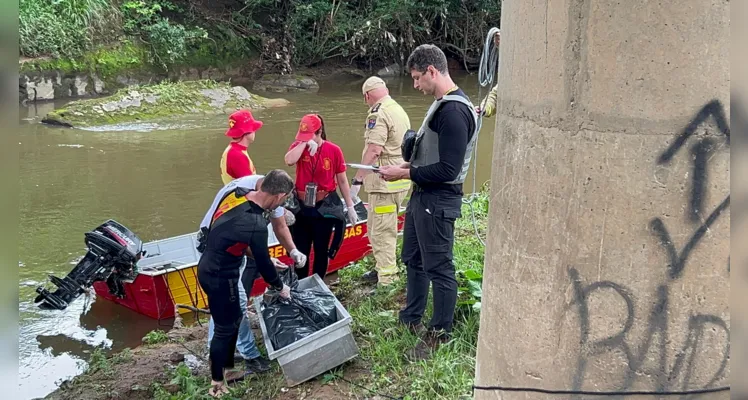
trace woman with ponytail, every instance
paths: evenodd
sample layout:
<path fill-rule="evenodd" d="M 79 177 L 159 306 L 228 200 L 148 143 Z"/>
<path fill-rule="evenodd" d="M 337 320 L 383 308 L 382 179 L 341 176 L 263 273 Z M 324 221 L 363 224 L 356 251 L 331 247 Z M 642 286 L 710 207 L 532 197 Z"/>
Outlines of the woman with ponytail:
<path fill-rule="evenodd" d="M 330 251 L 330 243 L 333 227 L 340 222 L 345 228 L 345 217 L 344 208 L 337 191 L 338 186 L 347 207 L 348 222 L 355 224 L 358 219 L 350 193 L 344 156 L 340 147 L 328 140 L 323 119 L 318 114 L 307 114 L 301 120 L 296 137 L 285 156 L 286 165 L 296 166 L 295 186 L 301 209 L 296 213 L 296 220 L 291 229 L 294 243 L 303 254 L 309 254 L 312 247 L 314 248 L 313 272 L 324 278 L 327 272 L 329 260 L 333 255 Z M 297 272 L 299 279 L 309 276 L 309 259 Z"/>

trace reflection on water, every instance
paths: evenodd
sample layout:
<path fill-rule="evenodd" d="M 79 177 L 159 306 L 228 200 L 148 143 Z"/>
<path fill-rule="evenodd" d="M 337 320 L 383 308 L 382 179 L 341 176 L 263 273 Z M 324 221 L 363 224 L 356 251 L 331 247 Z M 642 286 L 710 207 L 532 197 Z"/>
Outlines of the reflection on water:
<path fill-rule="evenodd" d="M 150 123 L 127 124 L 85 130 L 51 127 L 38 123 L 43 115 L 65 103 L 54 102 L 22 107 L 20 113 L 20 258 L 19 262 L 20 340 L 19 348 L 21 393 L 24 399 L 42 397 L 54 389 L 56 382 L 79 373 L 91 350 L 98 346 L 114 349 L 137 346 L 146 333 L 170 322 L 153 320 L 102 299 L 86 304 L 82 296 L 65 311 L 42 311 L 33 306 L 34 288 L 40 282 L 47 282 L 48 273 L 63 277 L 85 252 L 84 234 L 109 218 L 124 224 L 146 242 L 194 231 L 221 184 L 219 161 L 228 140 L 225 136 L 226 116 L 197 117 L 193 115 L 159 124 Z M 301 116 L 312 111 L 324 116 L 329 139 L 341 146 L 348 162 L 360 162 L 367 109 L 359 89 L 364 80 L 336 81 L 320 81 L 320 92 L 274 95 L 292 101 L 289 107 L 257 111 L 255 117 L 265 122 L 249 152 L 260 173 L 273 168 L 282 168 L 293 174 L 293 169 L 283 164 L 283 157 L 295 135 Z M 432 99 L 412 89 L 412 81 L 407 77 L 388 80 L 392 96 L 405 108 L 415 129 L 419 126 Z M 484 121 L 478 150 L 478 186 L 490 178 L 493 118 Z M 456 76 L 457 83 L 478 103 L 477 75 Z"/>

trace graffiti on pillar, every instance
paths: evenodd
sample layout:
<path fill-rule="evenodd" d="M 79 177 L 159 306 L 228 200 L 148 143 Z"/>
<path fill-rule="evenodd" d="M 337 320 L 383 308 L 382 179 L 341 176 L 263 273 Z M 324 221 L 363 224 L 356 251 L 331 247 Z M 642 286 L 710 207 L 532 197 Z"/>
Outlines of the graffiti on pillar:
<path fill-rule="evenodd" d="M 641 342 L 635 343 L 629 335 L 634 324 L 635 316 L 634 298 L 631 290 L 622 285 L 609 281 L 601 281 L 584 284 L 578 271 L 571 267 L 569 275 L 574 287 L 574 304 L 577 308 L 580 322 L 580 344 L 582 348 L 577 364 L 572 384 L 573 390 L 581 390 L 587 365 L 590 359 L 599 355 L 614 352 L 618 352 L 623 355 L 626 366 L 619 389 L 624 390 L 631 388 L 637 377 L 643 375 L 650 376 L 657 386 L 653 390 L 663 391 L 679 389 L 684 390 L 693 389 L 691 382 L 694 367 L 700 351 L 704 349 L 703 336 L 707 330 L 724 332 L 725 338 L 724 347 L 719 365 L 713 372 L 709 381 L 703 384 L 704 388 L 710 387 L 725 376 L 730 354 L 730 331 L 725 321 L 718 316 L 709 314 L 696 314 L 689 317 L 686 326 L 686 338 L 678 348 L 672 365 L 668 360 L 669 320 L 669 284 L 659 285 L 656 290 L 656 300 L 646 320 L 646 332 Z M 625 320 L 620 331 L 609 337 L 591 342 L 589 298 L 592 292 L 607 290 L 614 295 L 620 297 L 626 305 Z M 647 356 L 654 353 L 655 357 L 654 368 L 651 362 L 646 366 L 647 361 L 652 359 Z M 680 388 L 673 387 L 680 379 L 682 383 Z"/>
<path fill-rule="evenodd" d="M 575 268 L 570 268 L 568 272 L 573 286 L 574 300 L 570 306 L 576 308 L 580 325 L 580 352 L 572 384 L 574 390 L 581 390 L 590 359 L 601 354 L 621 354 L 626 364 L 622 376 L 618 376 L 621 390 L 629 389 L 640 376 L 650 376 L 658 391 L 693 389 L 694 385 L 710 387 L 725 376 L 730 356 L 730 330 L 726 322 L 717 315 L 694 313 L 687 321 L 677 322 L 668 321 L 670 302 L 670 285 L 681 278 L 686 267 L 689 257 L 711 227 L 730 206 L 730 194 L 710 212 L 703 212 L 704 196 L 708 185 L 707 164 L 712 153 L 716 151 L 719 139 L 729 147 L 730 133 L 723 106 L 717 99 L 705 105 L 665 151 L 658 157 L 657 164 L 669 163 L 694 135 L 701 124 L 713 117 L 720 134 L 718 138 L 706 136 L 696 138 L 691 150 L 692 169 L 687 211 L 687 219 L 696 225 L 690 236 L 681 243 L 676 243 L 663 220 L 656 217 L 649 222 L 650 231 L 668 258 L 666 282 L 657 286 L 653 305 L 645 319 L 645 333 L 637 343 L 630 335 L 635 319 L 635 296 L 626 286 L 612 281 L 586 282 Z M 589 300 L 592 293 L 618 297 L 625 305 L 623 326 L 616 334 L 594 341 L 590 339 L 591 325 Z M 704 334 L 709 331 L 723 334 L 725 339 L 721 357 L 711 371 L 701 371 L 703 376 L 710 376 L 708 381 L 693 382 L 694 367 L 705 346 L 703 342 Z M 686 333 L 683 343 L 676 344 L 674 357 L 668 357 L 669 331 L 674 323 L 681 324 Z"/>
<path fill-rule="evenodd" d="M 678 251 L 663 221 L 659 218 L 654 218 L 650 223 L 650 228 L 657 236 L 662 247 L 666 252 L 670 261 L 668 265 L 668 271 L 671 279 L 680 277 L 685 267 L 686 262 L 691 252 L 707 232 L 711 226 L 729 206 L 730 202 L 729 194 L 722 202 L 722 203 L 713 210 L 705 222 L 698 227 L 685 245 L 682 250 Z"/>
<path fill-rule="evenodd" d="M 702 137 L 692 146 L 691 151 L 693 158 L 693 168 L 691 176 L 691 190 L 689 202 L 689 218 L 693 221 L 699 221 L 702 214 L 704 197 L 708 180 L 706 167 L 709 157 L 716 147 L 716 141 L 709 137 Z M 658 158 L 658 164 L 665 164 L 671 161 L 678 152 L 685 144 L 688 139 L 696 133 L 698 128 L 712 116 L 727 145 L 730 143 L 730 130 L 722 103 L 717 100 L 713 100 L 704 106 L 684 129 L 677 138 Z"/>

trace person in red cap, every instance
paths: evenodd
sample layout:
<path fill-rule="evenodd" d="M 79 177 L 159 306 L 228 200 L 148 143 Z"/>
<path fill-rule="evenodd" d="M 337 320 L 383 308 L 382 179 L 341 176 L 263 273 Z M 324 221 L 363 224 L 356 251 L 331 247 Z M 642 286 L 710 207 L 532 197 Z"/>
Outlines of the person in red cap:
<path fill-rule="evenodd" d="M 254 165 L 247 152 L 248 145 L 254 142 L 255 138 L 255 133 L 263 126 L 263 122 L 254 119 L 250 111 L 242 109 L 237 111 L 230 115 L 229 120 L 229 129 L 225 132 L 226 136 L 230 137 L 231 141 L 223 153 L 220 164 L 221 172 L 221 177 L 224 185 L 238 178 L 255 174 L 256 170 Z"/>
<path fill-rule="evenodd" d="M 333 228 L 339 223 L 344 231 L 346 212 L 351 225 L 355 225 L 359 220 L 351 196 L 343 153 L 339 146 L 327 140 L 323 118 L 316 114 L 307 114 L 301 120 L 296 137 L 285 156 L 286 165 L 296 166 L 295 186 L 301 209 L 296 213 L 296 221 L 291 228 L 293 240 L 299 250 L 304 254 L 310 254 L 310 249 L 314 247 L 313 271 L 323 279 L 326 274 L 330 258 L 335 257 L 330 251 L 330 244 Z M 309 276 L 309 259 L 297 273 L 299 279 Z M 347 207 L 344 207 L 337 193 L 338 186 Z"/>

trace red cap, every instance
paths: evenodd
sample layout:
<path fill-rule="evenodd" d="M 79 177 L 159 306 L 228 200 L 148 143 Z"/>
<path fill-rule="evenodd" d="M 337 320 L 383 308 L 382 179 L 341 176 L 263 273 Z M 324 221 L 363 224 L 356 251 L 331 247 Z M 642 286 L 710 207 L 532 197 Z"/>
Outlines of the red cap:
<path fill-rule="evenodd" d="M 314 114 L 307 114 L 302 118 L 300 122 L 299 129 L 296 136 L 296 140 L 303 141 L 308 141 L 312 139 L 317 130 L 319 130 L 322 125 L 322 122 L 318 115 Z"/>
<path fill-rule="evenodd" d="M 226 136 L 236 139 L 241 137 L 246 134 L 255 132 L 263 126 L 263 122 L 254 119 L 250 111 L 242 109 L 237 111 L 230 115 L 229 120 L 229 129 L 225 132 Z"/>

